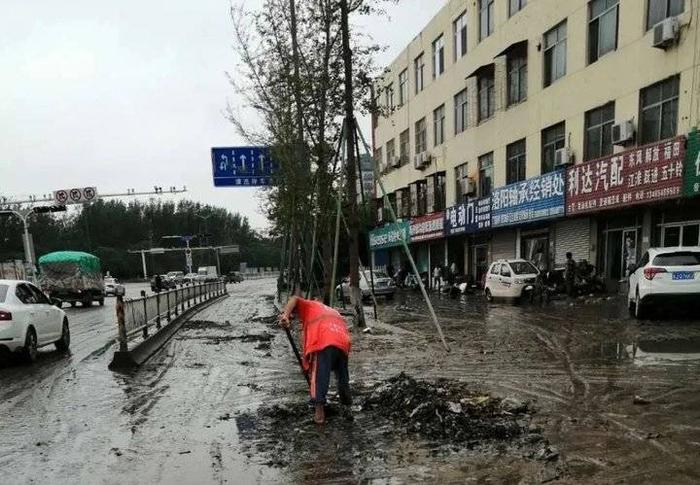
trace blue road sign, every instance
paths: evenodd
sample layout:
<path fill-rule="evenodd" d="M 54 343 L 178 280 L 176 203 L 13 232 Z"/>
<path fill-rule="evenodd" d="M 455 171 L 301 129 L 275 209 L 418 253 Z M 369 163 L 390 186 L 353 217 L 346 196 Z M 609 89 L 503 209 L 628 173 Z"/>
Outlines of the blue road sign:
<path fill-rule="evenodd" d="M 272 177 L 277 168 L 277 164 L 271 159 L 269 147 L 259 147 L 250 146 L 246 147 L 237 147 L 215 148 L 211 150 L 214 187 L 255 187 L 268 186 L 272 184 Z"/>

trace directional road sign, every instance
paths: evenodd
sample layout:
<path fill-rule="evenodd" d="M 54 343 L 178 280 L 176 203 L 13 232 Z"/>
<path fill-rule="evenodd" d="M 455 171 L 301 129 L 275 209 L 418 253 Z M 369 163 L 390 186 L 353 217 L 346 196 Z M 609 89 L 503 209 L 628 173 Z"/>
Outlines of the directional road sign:
<path fill-rule="evenodd" d="M 96 187 L 86 187 L 82 188 L 63 189 L 54 191 L 53 196 L 55 202 L 60 205 L 78 204 L 92 202 L 98 198 L 97 189 Z"/>
<path fill-rule="evenodd" d="M 269 147 L 249 146 L 242 147 L 212 148 L 211 152 L 214 186 L 219 187 L 258 187 L 271 185 L 273 175 L 277 169 L 277 164 L 271 159 Z"/>

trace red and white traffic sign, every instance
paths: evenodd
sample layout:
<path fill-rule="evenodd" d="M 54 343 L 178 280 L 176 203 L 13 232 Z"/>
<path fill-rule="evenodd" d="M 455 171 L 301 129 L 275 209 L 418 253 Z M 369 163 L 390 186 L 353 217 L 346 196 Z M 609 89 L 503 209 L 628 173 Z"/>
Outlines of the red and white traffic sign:
<path fill-rule="evenodd" d="M 98 198 L 97 187 L 86 187 L 82 188 L 63 189 L 54 191 L 53 198 L 58 205 L 65 205 L 87 203 L 95 200 Z"/>

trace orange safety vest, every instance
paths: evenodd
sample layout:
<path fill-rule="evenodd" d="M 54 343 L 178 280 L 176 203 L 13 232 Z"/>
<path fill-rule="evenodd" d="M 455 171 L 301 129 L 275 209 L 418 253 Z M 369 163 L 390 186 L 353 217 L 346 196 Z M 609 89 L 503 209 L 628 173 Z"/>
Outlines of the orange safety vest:
<path fill-rule="evenodd" d="M 296 307 L 299 318 L 302 323 L 304 363 L 306 367 L 309 355 L 331 346 L 339 348 L 348 356 L 351 348 L 351 339 L 344 319 L 336 310 L 316 301 L 299 298 Z"/>

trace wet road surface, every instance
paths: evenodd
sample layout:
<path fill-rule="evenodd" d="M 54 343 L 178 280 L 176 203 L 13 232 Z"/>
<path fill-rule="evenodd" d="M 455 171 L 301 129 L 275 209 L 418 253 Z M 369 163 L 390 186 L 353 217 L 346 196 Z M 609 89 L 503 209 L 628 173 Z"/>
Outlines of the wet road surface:
<path fill-rule="evenodd" d="M 353 421 L 332 417 L 324 429 L 310 425 L 310 416 L 288 421 L 295 425 L 275 428 L 277 421 L 254 414 L 259 407 L 305 403 L 305 385 L 286 340 L 272 323 L 274 282 L 261 280 L 230 286 L 230 297 L 198 313 L 156 357 L 132 376 L 107 371 L 113 348 L 113 299 L 104 308 L 68 309 L 73 340 L 69 357 L 45 350 L 35 366 L 0 365 L 0 467 L 3 483 L 126 483 L 393 482 L 415 481 L 523 483 L 549 481 L 589 483 L 698 483 L 700 455 L 700 322 L 688 317 L 638 323 L 626 317 L 626 310 L 617 299 L 599 302 L 556 302 L 545 307 L 502 304 L 486 305 L 479 296 L 433 299 L 453 352 L 444 354 L 418 294 L 407 293 L 379 306 L 380 323 L 369 319 L 373 334 L 353 333 L 354 349 L 351 358 L 351 378 L 354 389 L 365 389 L 403 371 L 422 380 L 446 377 L 495 394 L 529 401 L 536 412 L 531 419 L 560 454 L 554 463 L 497 447 L 455 448 L 413 437 L 357 409 Z"/>

